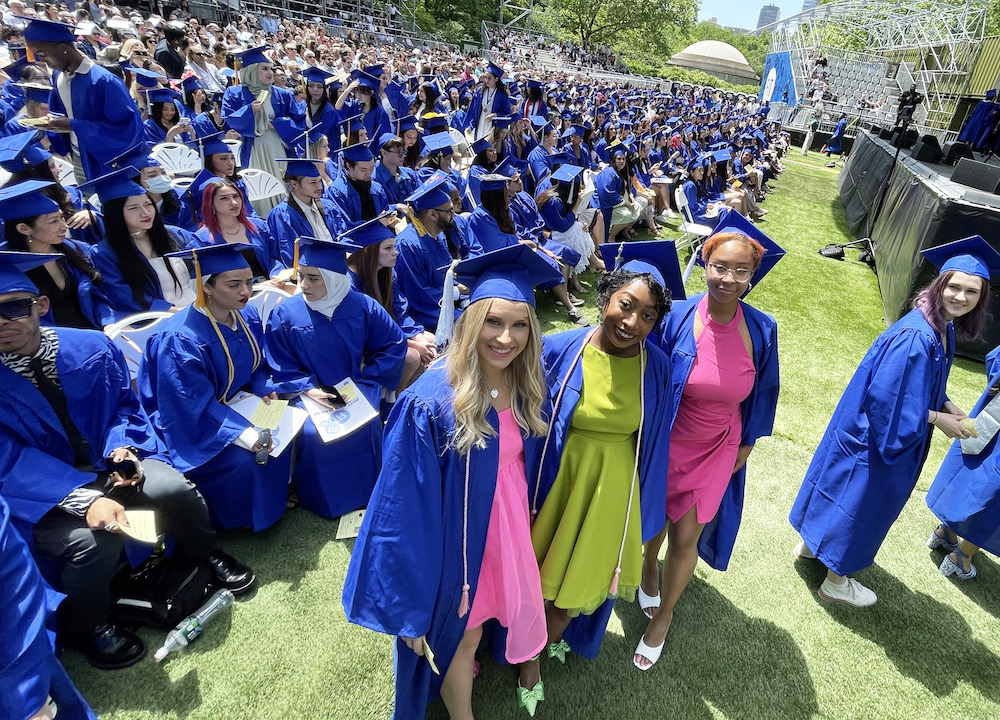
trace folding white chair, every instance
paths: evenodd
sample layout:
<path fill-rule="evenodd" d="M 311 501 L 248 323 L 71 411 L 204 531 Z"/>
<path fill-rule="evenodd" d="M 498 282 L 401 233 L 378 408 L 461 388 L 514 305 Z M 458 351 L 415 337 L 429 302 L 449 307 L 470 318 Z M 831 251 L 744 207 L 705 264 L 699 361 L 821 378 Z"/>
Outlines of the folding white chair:
<path fill-rule="evenodd" d="M 224 139 L 223 142 L 228 146 L 235 157 L 236 161 L 236 166 L 240 168 L 240 155 L 242 144 L 242 140 L 232 139 Z"/>
<path fill-rule="evenodd" d="M 76 186 L 77 182 L 72 163 L 61 158 L 53 157 L 57 167 L 57 181 L 64 186 Z"/>
<path fill-rule="evenodd" d="M 240 171 L 239 176 L 244 179 L 247 190 L 248 200 L 252 202 L 272 198 L 286 193 L 286 187 L 280 180 L 273 175 L 263 170 L 250 168 Z"/>
<path fill-rule="evenodd" d="M 683 282 L 686 283 L 692 273 L 698 252 L 705 239 L 713 233 L 713 229 L 706 225 L 695 223 L 682 186 L 675 189 L 674 194 L 675 200 L 681 215 L 682 221 L 679 229 L 684 234 L 675 241 L 675 247 L 689 249 L 691 254 L 682 276 Z"/>
<path fill-rule="evenodd" d="M 182 143 L 162 143 L 153 147 L 151 154 L 170 174 L 196 176 L 204 168 L 199 153 Z"/>
<path fill-rule="evenodd" d="M 173 313 L 162 311 L 150 311 L 129 316 L 118 322 L 105 328 L 105 333 L 123 353 L 134 385 L 139 365 L 144 352 L 146 343 L 150 336 L 154 334 L 165 320 L 173 316 Z"/>
<path fill-rule="evenodd" d="M 249 299 L 248 304 L 253 305 L 258 311 L 261 318 L 262 324 L 266 327 L 269 315 L 276 305 L 293 295 L 280 289 L 272 287 L 260 287 Z"/>

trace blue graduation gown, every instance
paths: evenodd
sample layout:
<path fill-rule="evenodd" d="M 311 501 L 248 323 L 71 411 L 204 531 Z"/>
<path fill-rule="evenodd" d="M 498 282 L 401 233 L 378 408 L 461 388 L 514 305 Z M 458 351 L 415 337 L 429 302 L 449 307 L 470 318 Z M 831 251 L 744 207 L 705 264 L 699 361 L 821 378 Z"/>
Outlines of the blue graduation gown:
<path fill-rule="evenodd" d="M 946 384 L 954 354 L 954 330 L 949 323 L 947 348 L 919 310 L 915 308 L 880 335 L 866 354 L 840 400 L 809 467 L 790 514 L 790 521 L 807 545 L 825 565 L 839 575 L 848 575 L 871 565 L 882 542 L 909 497 L 925 460 L 933 428 L 927 421 L 927 410 L 937 410 L 947 401 Z"/>
<path fill-rule="evenodd" d="M 660 349 L 646 342 L 646 366 L 643 393 L 646 410 L 639 467 L 639 490 L 642 536 L 643 543 L 662 531 L 666 521 L 666 486 L 671 420 L 673 413 L 670 364 Z M 583 389 L 583 365 L 579 359 L 569 375 L 558 407 L 553 407 L 553 420 L 549 429 L 549 443 L 538 477 L 528 475 L 530 501 L 537 494 L 537 503 L 531 502 L 532 511 L 540 510 L 557 475 L 572 418 Z M 580 328 L 545 336 L 543 346 L 543 359 L 549 396 L 553 404 L 578 352 L 594 328 Z M 611 597 L 591 615 L 580 615 L 572 620 L 564 637 L 576 654 L 592 659 L 598 654 L 615 599 Z"/>
<path fill-rule="evenodd" d="M 245 527 L 262 530 L 276 523 L 285 510 L 291 455 L 288 449 L 262 466 L 255 464 L 254 454 L 232 443 L 252 423 L 220 401 L 228 378 L 227 356 L 207 316 L 192 304 L 175 314 L 148 341 L 137 379 L 140 399 L 158 434 L 169 449 L 170 463 L 188 477 L 205 497 L 213 525 L 224 528 Z M 232 361 L 234 379 L 225 398 L 229 400 L 243 389 L 261 397 L 273 391 L 263 357 L 255 370 L 251 343 L 239 324 L 235 330 L 219 325 Z M 256 309 L 249 305 L 240 312 L 259 348 L 263 351 L 261 320 Z"/>
<path fill-rule="evenodd" d="M 474 94 L 462 120 L 461 130 L 475 130 L 478 124 L 480 116 L 483 111 L 483 89 L 481 86 Z M 500 117 L 512 115 L 509 95 L 498 91 L 497 90 L 494 94 L 491 113 Z"/>
<path fill-rule="evenodd" d="M 170 190 L 176 196 L 178 203 L 177 211 L 169 215 L 163 212 L 162 199 L 157 208 L 165 225 L 178 227 L 190 233 L 196 232 L 200 226 L 201 218 L 197 212 L 192 208 L 192 195 L 188 192 L 179 193 L 175 190 Z"/>
<path fill-rule="evenodd" d="M 75 469 L 72 446 L 54 410 L 28 379 L 0 365 L 0 495 L 9 503 L 15 526 L 28 543 L 32 542 L 34 524 L 72 491 L 94 481 L 97 473 Z M 140 458 L 155 456 L 165 460 L 163 447 L 158 441 L 133 389 L 125 359 L 111 341 L 100 331 L 54 328 L 60 343 L 55 365 L 67 402 L 67 409 L 75 425 L 89 444 L 91 462 L 97 470 L 105 469 L 104 459 L 119 447 L 134 446 L 140 450 Z"/>
<path fill-rule="evenodd" d="M 191 124 L 194 131 L 198 137 L 204 137 L 215 134 L 219 132 L 225 132 L 231 129 L 224 118 L 222 128 L 217 127 L 208 112 L 202 112 L 192 118 Z"/>
<path fill-rule="evenodd" d="M 332 201 L 335 212 L 336 224 L 333 229 L 335 235 L 345 232 L 363 222 L 370 219 L 362 217 L 362 207 L 359 193 L 350 182 L 345 174 L 340 174 L 324 192 L 324 199 Z M 374 217 L 382 213 L 388 206 L 389 202 L 385 191 L 379 183 L 373 179 L 370 186 L 372 200 L 374 208 Z"/>
<path fill-rule="evenodd" d="M 497 222 L 487 210 L 478 206 L 469 216 L 469 225 L 470 233 L 478 239 L 484 252 L 489 252 L 517 244 L 518 236 L 501 231 Z"/>
<path fill-rule="evenodd" d="M 705 213 L 707 212 L 707 203 L 705 199 L 699 196 L 698 190 L 693 180 L 687 180 L 682 187 L 682 191 L 687 199 L 688 205 L 694 222 L 700 224 L 713 228 L 718 224 L 718 216 L 712 217 L 707 217 Z"/>
<path fill-rule="evenodd" d="M 379 139 L 383 134 L 390 133 L 395 134 L 393 126 L 388 115 L 382 107 L 380 102 L 376 102 L 373 106 L 362 118 L 362 123 L 366 130 L 369 141 Z M 348 118 L 355 117 L 361 113 L 361 105 L 355 101 L 347 101 L 340 112 L 343 123 Z M 345 128 L 345 135 L 348 134 Z"/>
<path fill-rule="evenodd" d="M 134 314 L 147 311 L 167 311 L 171 306 L 164 298 L 160 285 L 153 281 L 148 282 L 144 294 L 145 306 L 135 299 L 120 267 L 114 252 L 106 239 L 94 248 L 93 261 L 103 278 L 103 290 L 112 311 L 112 318 L 101 318 L 101 326 L 112 323 Z M 191 245 L 193 234 L 171 225 L 168 230 L 180 250 Z M 155 274 L 147 260 L 140 254 L 141 261 L 147 265 L 149 272 Z M 178 280 L 185 284 L 189 278 L 179 275 Z"/>
<path fill-rule="evenodd" d="M 287 198 L 271 210 L 267 217 L 266 223 L 272 237 L 277 243 L 282 263 L 287 267 L 292 267 L 294 256 L 294 242 L 296 238 L 303 236 L 315 236 L 315 232 L 306 217 L 297 206 L 292 206 Z M 327 226 L 332 235 L 336 237 L 337 215 L 334 204 L 329 200 L 321 197 L 320 201 Z"/>
<path fill-rule="evenodd" d="M 777 325 L 773 317 L 745 303 L 741 304 L 753 347 L 753 360 L 756 371 L 755 383 L 751 392 L 741 405 L 742 431 L 740 445 L 754 445 L 759 438 L 770 435 L 773 427 L 779 388 L 779 372 L 777 338 Z M 689 299 L 674 301 L 670 312 L 666 315 L 660 346 L 670 359 L 671 368 L 673 421 L 696 357 L 696 347 L 693 329 L 696 312 L 703 293 Z M 699 541 L 699 555 L 713 568 L 719 570 L 727 569 L 741 521 L 746 477 L 746 465 L 732 476 L 716 517 L 705 526 Z"/>
<path fill-rule="evenodd" d="M 846 119 L 840 119 L 835 127 L 833 134 L 830 139 L 826 144 L 826 151 L 832 153 L 840 153 L 842 150 L 842 145 L 847 123 Z"/>
<path fill-rule="evenodd" d="M 463 529 L 466 458 L 446 448 L 454 434 L 453 398 L 444 362 L 437 362 L 400 396 L 388 419 L 383 442 L 383 465 L 349 563 L 342 599 L 348 621 L 398 638 L 395 644 L 395 720 L 424 720 L 427 703 L 436 698 L 470 616 L 458 617 L 463 581 Z M 485 448 L 472 450 L 469 462 L 467 557 L 470 609 L 474 604 L 498 472 L 499 437 L 488 437 Z M 427 661 L 410 651 L 399 637 L 419 637 L 425 635 L 442 675 L 433 674 Z M 528 482 L 536 475 L 542 438 L 523 438 Z M 495 432 L 499 433 L 499 416 L 491 408 L 486 418 Z"/>
<path fill-rule="evenodd" d="M 523 191 L 510 196 L 510 213 L 518 232 L 518 236 L 529 238 L 557 256 L 561 262 L 571 267 L 575 267 L 580 261 L 581 257 L 579 253 L 566 245 L 545 236 L 544 232 L 545 224 L 532 197 Z M 544 289 L 553 286 L 540 285 Z"/>
<path fill-rule="evenodd" d="M 350 377 L 375 409 L 380 407 L 383 389 L 395 390 L 400 381 L 407 347 L 402 331 L 378 303 L 363 293 L 351 290 L 329 318 L 309 308 L 303 296 L 298 295 L 276 306 L 269 317 L 266 338 L 266 354 L 273 373 L 275 390 L 279 393 L 300 393 L 321 385 L 332 386 Z M 365 426 L 334 442 L 324 443 L 310 417 L 296 441 L 296 458 L 293 476 L 303 508 L 330 519 L 367 505 L 381 464 L 382 421 L 377 417 Z M 297 398 L 293 402 L 301 407 L 302 401 Z M 335 466 L 336 474 L 329 473 Z"/>
<path fill-rule="evenodd" d="M 400 166 L 398 176 L 394 177 L 382 163 L 378 162 L 374 170 L 373 180 L 382 186 L 389 204 L 400 204 L 419 187 L 416 174 L 412 169 Z"/>
<path fill-rule="evenodd" d="M 443 234 L 436 237 L 418 234 L 414 224 L 409 224 L 397 237 L 397 248 L 399 252 L 396 269 L 400 290 L 408 301 L 411 317 L 433 333 L 437 326 L 446 272 L 442 269 L 450 265 L 452 261 L 447 242 Z M 456 230 L 449 231 L 462 259 L 483 254 L 483 250 L 475 235 L 461 233 Z"/>
<path fill-rule="evenodd" d="M 534 188 L 549 174 L 551 166 L 550 161 L 551 153 L 542 145 L 537 145 L 529 154 L 527 159 L 529 164 L 529 176 L 532 184 L 531 187 Z"/>
<path fill-rule="evenodd" d="M 259 218 L 251 218 L 250 221 L 256 230 L 247 232 L 249 243 L 260 266 L 271 278 L 286 267 L 282 260 L 279 246 L 269 231 L 266 222 Z M 212 235 L 207 228 L 203 226 L 192 236 L 192 240 L 188 247 L 200 248 L 227 243 L 221 235 Z"/>
<path fill-rule="evenodd" d="M 399 281 L 394 267 L 392 271 L 393 318 L 407 339 L 424 332 L 424 327 L 412 319 L 409 312 L 409 304 L 399 288 Z M 361 279 L 353 270 L 349 270 L 349 276 L 353 289 L 361 293 L 367 294 Z"/>
<path fill-rule="evenodd" d="M 149 118 L 143 124 L 143 135 L 145 142 L 155 145 L 166 142 L 166 131 L 153 118 Z M 186 131 L 175 136 L 170 142 L 183 143 L 187 143 L 193 139 L 191 131 Z M 178 110 L 179 115 L 181 110 Z"/>
<path fill-rule="evenodd" d="M 576 221 L 575 214 L 567 208 L 560 197 L 556 195 L 543 204 L 539 209 L 539 213 L 546 227 L 551 231 L 566 232 L 570 230 Z M 540 195 L 544 188 L 539 188 Z"/>
<path fill-rule="evenodd" d="M 222 105 L 222 114 L 228 125 L 242 136 L 242 142 L 240 153 L 240 167 L 250 167 L 250 155 L 256 136 L 254 113 L 248 108 L 256 99 L 252 92 L 244 86 L 237 85 L 227 88 L 223 96 Z M 293 132 L 293 128 L 304 121 L 303 111 L 289 90 L 276 86 L 271 86 L 270 101 L 276 117 L 271 121 L 279 135 L 293 137 L 302 131 Z"/>
<path fill-rule="evenodd" d="M 107 163 L 142 141 L 143 135 L 142 119 L 122 80 L 95 63 L 87 73 L 77 73 L 70 79 L 70 90 L 73 105 L 71 127 L 77 137 L 83 170 L 88 180 L 110 172 Z M 49 97 L 49 112 L 69 115 L 57 91 L 58 70 L 52 78 L 53 89 Z M 66 155 L 70 148 L 69 135 L 60 135 L 60 147 L 53 149 L 60 154 Z"/>
<path fill-rule="evenodd" d="M 45 583 L 26 545 L 11 524 L 11 513 L 5 501 L 0 497 L 0 637 L 4 638 L 0 646 L 0 716 L 18 720 L 32 716 L 51 696 L 58 706 L 58 717 L 73 720 L 96 720 L 96 716 L 80 694 L 54 654 L 55 644 L 55 611 L 63 597 Z"/>
<path fill-rule="evenodd" d="M 995 555 L 1000 554 L 1000 470 L 997 437 L 992 440 L 978 455 L 963 455 L 959 441 L 953 442 L 926 497 L 927 505 L 937 517 L 958 535 Z M 987 387 L 969 415 L 975 417 L 993 397 L 988 391 L 1000 377 L 1000 346 L 986 356 Z"/>

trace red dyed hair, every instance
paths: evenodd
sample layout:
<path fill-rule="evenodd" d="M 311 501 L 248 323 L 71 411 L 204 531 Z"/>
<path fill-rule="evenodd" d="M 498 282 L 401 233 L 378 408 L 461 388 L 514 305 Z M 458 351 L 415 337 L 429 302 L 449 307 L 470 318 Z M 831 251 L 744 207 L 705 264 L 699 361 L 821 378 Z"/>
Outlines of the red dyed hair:
<path fill-rule="evenodd" d="M 235 189 L 241 199 L 241 206 L 238 219 L 250 233 L 256 233 L 256 229 L 249 219 L 246 214 L 245 199 L 237 186 L 228 179 L 220 178 L 207 183 L 202 192 L 202 202 L 201 206 L 203 219 L 202 224 L 214 237 L 222 235 L 214 210 L 214 198 L 218 190 L 226 187 Z"/>
<path fill-rule="evenodd" d="M 702 247 L 702 256 L 706 263 L 709 261 L 713 252 L 723 244 L 730 241 L 736 241 L 751 249 L 754 256 L 754 271 L 758 268 L 764 254 L 767 250 L 760 242 L 741 233 L 737 232 L 724 232 L 715 234 L 707 239 Z"/>

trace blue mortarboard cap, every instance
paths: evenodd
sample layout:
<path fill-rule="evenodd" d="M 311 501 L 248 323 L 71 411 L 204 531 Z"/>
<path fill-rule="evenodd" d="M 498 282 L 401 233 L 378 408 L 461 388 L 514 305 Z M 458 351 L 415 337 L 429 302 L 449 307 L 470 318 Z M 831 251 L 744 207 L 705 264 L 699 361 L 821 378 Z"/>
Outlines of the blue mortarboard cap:
<path fill-rule="evenodd" d="M 1000 274 L 1000 254 L 981 236 L 975 235 L 966 238 L 923 250 L 921 254 L 943 272 L 950 271 L 958 271 L 984 278 L 988 280 Z"/>
<path fill-rule="evenodd" d="M 511 116 L 495 116 L 492 121 L 495 128 L 502 129 L 507 129 L 514 122 L 515 118 Z"/>
<path fill-rule="evenodd" d="M 448 116 L 437 113 L 425 113 L 422 119 L 424 127 L 428 130 L 431 130 L 439 128 L 446 128 L 450 127 Z"/>
<path fill-rule="evenodd" d="M 757 240 L 766 250 L 744 296 L 754 287 L 760 283 L 768 273 L 787 252 L 747 219 L 731 208 L 726 208 L 719 214 L 717 229 L 711 234 L 714 235 L 725 232 L 735 232 Z M 697 257 L 698 264 L 704 266 L 704 262 L 699 249 Z"/>
<path fill-rule="evenodd" d="M 372 151 L 370 142 L 362 142 L 347 146 L 338 151 L 345 161 L 354 162 L 365 162 L 373 160 L 374 156 Z"/>
<path fill-rule="evenodd" d="M 15 185 L 0 189 L 0 218 L 7 220 L 13 220 L 33 217 L 58 211 L 60 209 L 57 203 L 40 191 L 54 185 L 52 181 L 30 180 Z"/>
<path fill-rule="evenodd" d="M 205 90 L 203 85 L 197 76 L 192 74 L 182 79 L 181 83 L 184 91 L 189 92 L 199 89 Z"/>
<path fill-rule="evenodd" d="M 361 86 L 369 88 L 374 92 L 378 92 L 380 88 L 381 82 L 380 78 L 369 74 L 363 71 L 358 71 L 356 79 Z"/>
<path fill-rule="evenodd" d="M 136 83 L 143 88 L 155 88 L 159 87 L 159 79 L 165 79 L 165 76 L 152 70 L 136 67 L 129 67 L 128 71 L 134 74 Z"/>
<path fill-rule="evenodd" d="M 191 148 L 200 152 L 206 157 L 210 155 L 226 153 L 232 153 L 232 148 L 223 141 L 225 135 L 224 131 L 186 142 L 186 145 Z"/>
<path fill-rule="evenodd" d="M 88 181 L 77 188 L 87 196 L 96 192 L 102 204 L 117 199 L 142 195 L 146 195 L 146 190 L 131 179 L 141 173 L 130 165 L 124 167 Z"/>
<path fill-rule="evenodd" d="M 75 26 L 60 22 L 38 19 L 32 19 L 24 31 L 24 36 L 26 44 L 41 43 L 76 43 L 76 38 Z"/>
<path fill-rule="evenodd" d="M 541 80 L 533 78 L 529 78 L 526 82 L 526 87 L 531 88 L 541 88 L 543 84 Z"/>
<path fill-rule="evenodd" d="M 544 127 L 547 125 L 547 120 L 545 116 L 537 115 L 533 115 L 528 118 L 531 123 L 536 129 Z"/>
<path fill-rule="evenodd" d="M 712 154 L 717 163 L 729 161 L 733 157 L 728 149 L 722 149 L 716 151 Z"/>
<path fill-rule="evenodd" d="M 561 280 L 561 274 L 538 253 L 527 245 L 519 243 L 461 261 L 455 268 L 455 278 L 469 288 L 469 304 L 480 300 L 496 298 L 535 305 L 534 290 L 535 285 L 555 283 Z"/>
<path fill-rule="evenodd" d="M 422 150 L 421 154 L 425 155 L 439 152 L 447 154 L 450 154 L 454 141 L 449 133 L 434 133 L 436 134 L 426 135 L 421 137 Z"/>
<path fill-rule="evenodd" d="M 34 65 L 34 63 L 30 62 L 26 55 L 3 67 L 3 71 L 7 74 L 9 78 L 15 82 L 19 82 L 22 73 L 25 67 L 29 65 Z"/>
<path fill-rule="evenodd" d="M 494 75 L 497 79 L 501 79 L 504 76 L 505 72 L 503 68 L 495 63 L 491 61 L 487 63 L 486 71 Z"/>
<path fill-rule="evenodd" d="M 584 171 L 582 167 L 567 163 L 565 163 L 552 173 L 551 179 L 557 181 L 571 183 Z"/>
<path fill-rule="evenodd" d="M 51 86 L 37 83 L 16 83 L 17 87 L 21 88 L 27 100 L 34 102 L 48 103 L 51 91 Z"/>
<path fill-rule="evenodd" d="M 315 267 L 346 275 L 348 271 L 346 255 L 357 251 L 359 247 L 350 243 L 327 241 L 308 236 L 298 237 L 299 247 L 299 266 L 306 266 Z"/>
<path fill-rule="evenodd" d="M 319 165 L 326 161 L 316 159 L 294 158 L 273 158 L 277 162 L 281 162 L 286 163 L 285 169 L 287 175 L 300 177 L 320 177 Z"/>
<path fill-rule="evenodd" d="M 494 174 L 506 176 L 509 179 L 520 173 L 521 171 L 512 157 L 508 156 L 494 169 Z"/>
<path fill-rule="evenodd" d="M 492 147 L 492 143 L 490 141 L 487 137 L 482 137 L 472 143 L 471 147 L 473 152 L 477 155 Z"/>
<path fill-rule="evenodd" d="M 363 72 L 373 77 L 378 78 L 386 73 L 385 67 L 382 63 L 377 65 L 373 65 L 367 66 L 363 68 Z"/>
<path fill-rule="evenodd" d="M 197 260 L 202 278 L 221 273 L 250 267 L 243 253 L 246 246 L 242 243 L 231 243 L 190 249 L 169 253 L 165 256 L 174 258 Z"/>
<path fill-rule="evenodd" d="M 418 212 L 439 207 L 451 202 L 450 195 L 446 188 L 447 176 L 444 172 L 437 171 L 409 196 L 405 200 Z"/>
<path fill-rule="evenodd" d="M 408 130 L 413 130 L 417 129 L 418 118 L 414 115 L 408 115 L 397 119 L 397 135 L 402 136 L 402 134 Z"/>
<path fill-rule="evenodd" d="M 230 78 L 234 78 L 238 75 L 236 71 L 229 67 L 225 67 L 219 70 L 219 74 L 223 77 Z"/>
<path fill-rule="evenodd" d="M 145 91 L 147 98 L 150 103 L 157 103 L 172 102 L 177 98 L 174 90 L 167 88 L 158 88 Z"/>
<path fill-rule="evenodd" d="M 496 191 L 506 189 L 509 178 L 507 176 L 493 173 L 480 176 L 480 192 Z"/>
<path fill-rule="evenodd" d="M 691 172 L 699 167 L 703 167 L 703 161 L 701 155 L 697 155 L 688 160 L 685 166 L 687 171 Z"/>
<path fill-rule="evenodd" d="M 654 241 L 633 241 L 625 243 L 605 243 L 600 246 L 601 255 L 608 269 L 619 267 L 637 272 L 649 272 L 669 290 L 673 299 L 682 299 L 686 297 L 676 246 L 673 240 L 658 240 Z"/>
<path fill-rule="evenodd" d="M 122 154 L 109 161 L 108 164 L 112 169 L 118 169 L 123 167 L 130 166 L 138 170 L 149 167 L 158 167 L 162 165 L 150 154 L 152 149 L 149 143 L 143 142 L 134 146 Z"/>
<path fill-rule="evenodd" d="M 40 131 L 27 131 L 0 138 L 0 167 L 11 173 L 20 171 L 47 161 L 51 157 L 50 153 L 44 150 L 38 143 L 44 133 Z"/>
<path fill-rule="evenodd" d="M 372 148 L 374 156 L 379 156 L 385 145 L 394 140 L 399 140 L 399 137 L 391 133 L 383 133 L 373 144 Z"/>
<path fill-rule="evenodd" d="M 263 63 L 271 63 L 264 53 L 268 48 L 267 44 L 232 53 L 240 60 L 243 68 L 254 64 Z"/>
<path fill-rule="evenodd" d="M 327 79 L 328 79 L 334 76 L 332 74 L 320 68 L 313 66 L 308 66 L 302 73 L 307 82 L 316 83 L 323 85 L 325 85 Z"/>
<path fill-rule="evenodd" d="M 616 141 L 607 147 L 608 154 L 613 157 L 615 155 L 629 152 L 628 144 L 620 141 Z"/>
<path fill-rule="evenodd" d="M 366 247 L 395 237 L 394 229 L 383 224 L 382 219 L 395 212 L 395 206 L 392 206 L 375 217 L 358 224 L 345 231 L 338 236 L 338 240 L 362 247 Z"/>
<path fill-rule="evenodd" d="M 0 251 L 0 293 L 27 292 L 38 295 L 39 289 L 26 277 L 25 272 L 40 266 L 47 262 L 60 259 L 62 254 L 4 251 Z"/>
<path fill-rule="evenodd" d="M 568 138 L 576 134 L 572 126 L 565 129 L 561 134 L 561 138 Z"/>

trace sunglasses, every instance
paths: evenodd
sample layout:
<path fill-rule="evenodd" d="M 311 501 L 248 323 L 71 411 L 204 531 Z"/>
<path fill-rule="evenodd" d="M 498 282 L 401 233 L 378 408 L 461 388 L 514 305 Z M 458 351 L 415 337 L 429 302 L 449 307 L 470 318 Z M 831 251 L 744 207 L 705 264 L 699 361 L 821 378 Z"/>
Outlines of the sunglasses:
<path fill-rule="evenodd" d="M 4 302 L 0 302 L 0 317 L 9 321 L 21 320 L 30 317 L 32 313 L 32 308 L 38 301 L 37 297 L 12 300 Z"/>

